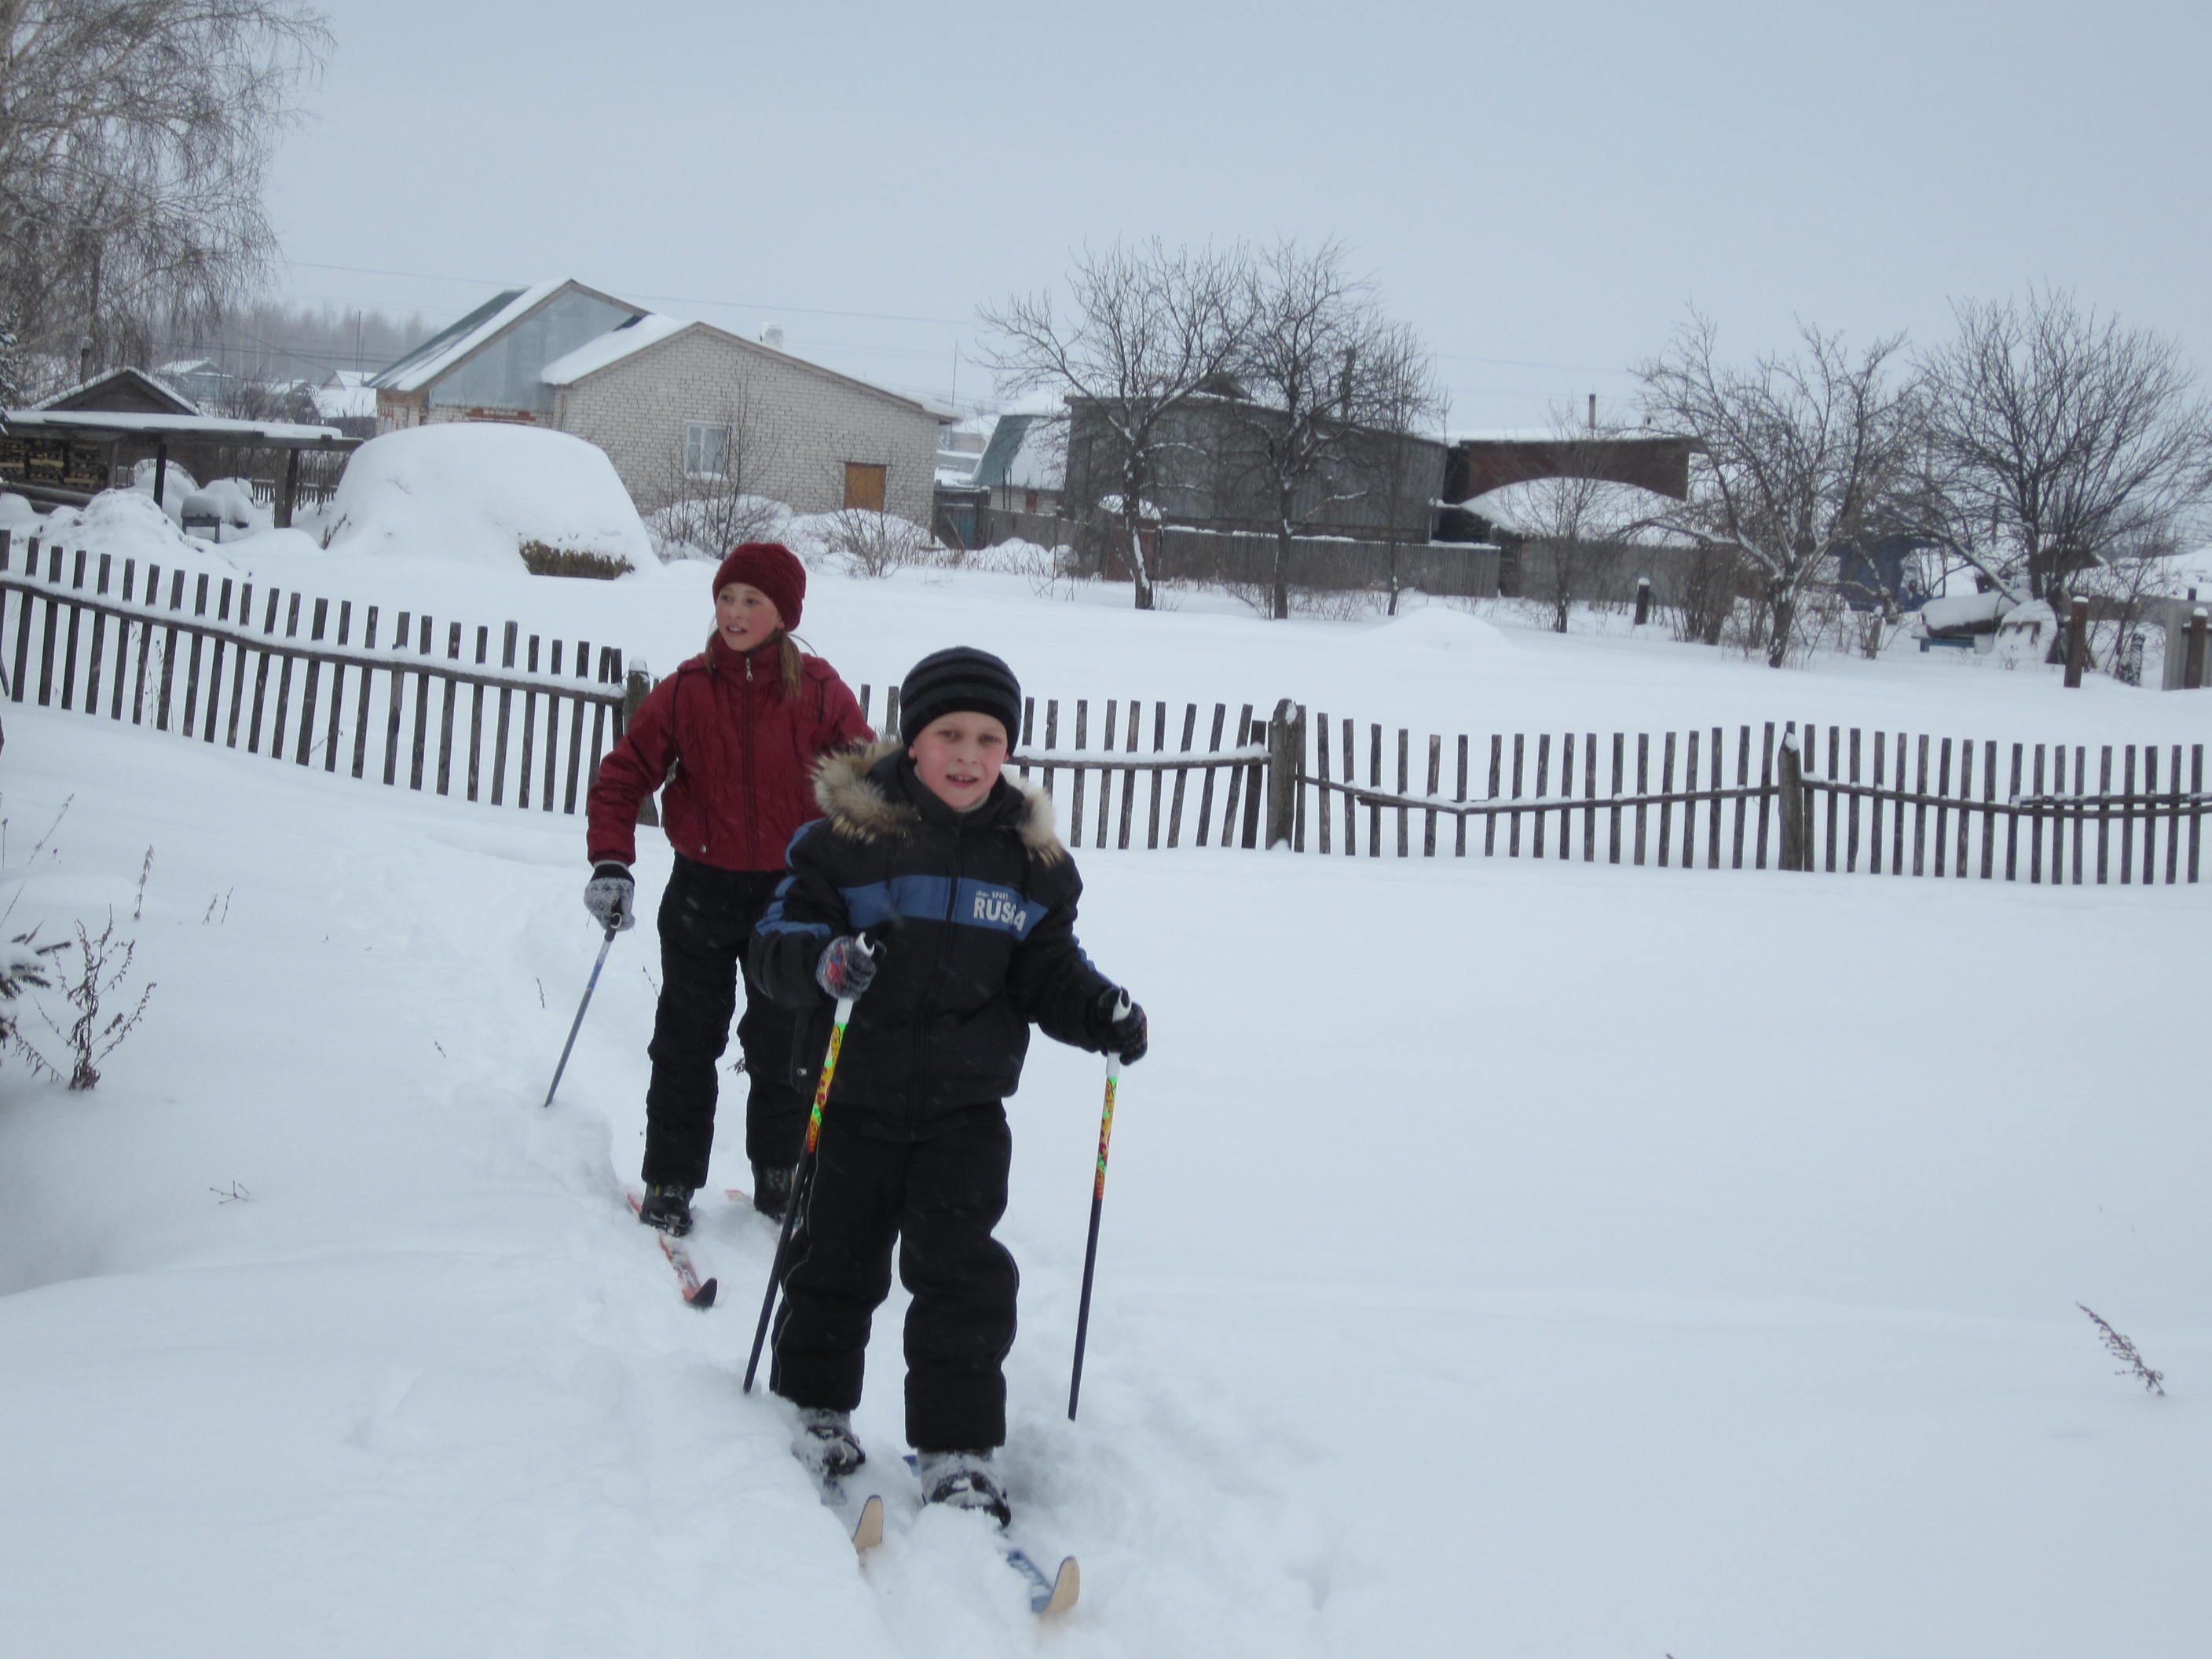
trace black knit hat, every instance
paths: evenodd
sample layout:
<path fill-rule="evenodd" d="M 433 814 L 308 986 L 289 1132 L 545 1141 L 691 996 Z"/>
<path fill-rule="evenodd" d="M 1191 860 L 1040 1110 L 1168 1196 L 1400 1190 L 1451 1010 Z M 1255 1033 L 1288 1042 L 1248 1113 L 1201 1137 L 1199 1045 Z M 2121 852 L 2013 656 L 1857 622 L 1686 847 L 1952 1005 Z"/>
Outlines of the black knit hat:
<path fill-rule="evenodd" d="M 1009 665 L 998 657 L 979 649 L 965 647 L 947 648 L 924 658 L 909 671 L 901 688 L 900 737 L 910 745 L 934 720 L 949 713 L 965 711 L 981 713 L 998 719 L 1004 726 L 1010 747 L 1019 735 L 1022 701 L 1018 683 Z"/>

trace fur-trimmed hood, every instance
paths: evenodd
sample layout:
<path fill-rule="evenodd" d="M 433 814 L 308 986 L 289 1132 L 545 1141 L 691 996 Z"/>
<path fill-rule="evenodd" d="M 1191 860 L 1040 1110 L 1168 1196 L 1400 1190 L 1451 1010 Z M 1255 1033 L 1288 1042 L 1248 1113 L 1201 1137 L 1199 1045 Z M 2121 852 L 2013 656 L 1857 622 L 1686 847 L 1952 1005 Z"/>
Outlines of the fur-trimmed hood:
<path fill-rule="evenodd" d="M 854 841 L 868 842 L 910 831 L 921 819 L 917 807 L 885 789 L 893 775 L 884 763 L 896 763 L 905 747 L 896 737 L 824 756 L 815 764 L 813 796 L 835 831 Z M 992 797 L 975 810 L 994 823 L 1015 830 L 1024 845 L 1048 866 L 1064 861 L 1067 853 L 1057 834 L 1052 797 L 1039 785 L 1006 772 Z"/>

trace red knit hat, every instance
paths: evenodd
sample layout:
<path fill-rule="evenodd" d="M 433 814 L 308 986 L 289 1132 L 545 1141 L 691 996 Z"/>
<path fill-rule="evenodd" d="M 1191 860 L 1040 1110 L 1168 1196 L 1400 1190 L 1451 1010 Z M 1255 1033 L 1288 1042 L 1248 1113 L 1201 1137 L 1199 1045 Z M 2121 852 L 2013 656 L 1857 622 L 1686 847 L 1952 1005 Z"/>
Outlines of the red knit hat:
<path fill-rule="evenodd" d="M 785 630 L 794 631 L 800 620 L 806 584 L 806 572 L 801 562 L 784 545 L 773 543 L 747 543 L 735 547 L 720 565 L 714 578 L 713 591 L 716 595 L 732 582 L 753 586 L 775 605 Z"/>

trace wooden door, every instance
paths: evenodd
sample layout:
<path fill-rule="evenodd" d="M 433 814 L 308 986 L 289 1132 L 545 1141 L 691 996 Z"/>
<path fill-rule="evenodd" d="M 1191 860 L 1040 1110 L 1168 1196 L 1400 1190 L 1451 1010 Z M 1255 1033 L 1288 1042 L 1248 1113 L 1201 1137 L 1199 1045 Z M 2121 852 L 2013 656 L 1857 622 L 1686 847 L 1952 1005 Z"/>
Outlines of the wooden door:
<path fill-rule="evenodd" d="M 844 507 L 881 512 L 884 509 L 887 466 L 880 464 L 847 463 L 845 468 Z"/>

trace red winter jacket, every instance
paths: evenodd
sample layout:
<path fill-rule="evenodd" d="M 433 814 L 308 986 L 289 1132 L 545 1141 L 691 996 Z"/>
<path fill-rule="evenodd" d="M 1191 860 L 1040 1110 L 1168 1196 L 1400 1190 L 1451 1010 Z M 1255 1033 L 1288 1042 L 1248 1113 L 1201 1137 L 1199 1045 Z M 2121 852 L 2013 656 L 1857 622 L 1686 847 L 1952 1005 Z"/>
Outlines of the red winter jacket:
<path fill-rule="evenodd" d="M 587 847 L 592 861 L 633 862 L 639 805 L 666 780 L 660 808 L 664 828 L 678 854 L 720 869 L 754 872 L 781 869 L 787 844 L 801 825 L 823 815 L 811 793 L 813 763 L 824 753 L 874 740 L 851 691 L 826 661 L 802 653 L 803 678 L 796 697 L 784 697 L 773 645 L 740 654 L 714 637 L 707 652 L 686 661 L 650 691 L 623 738 L 604 759 L 588 798 Z"/>

